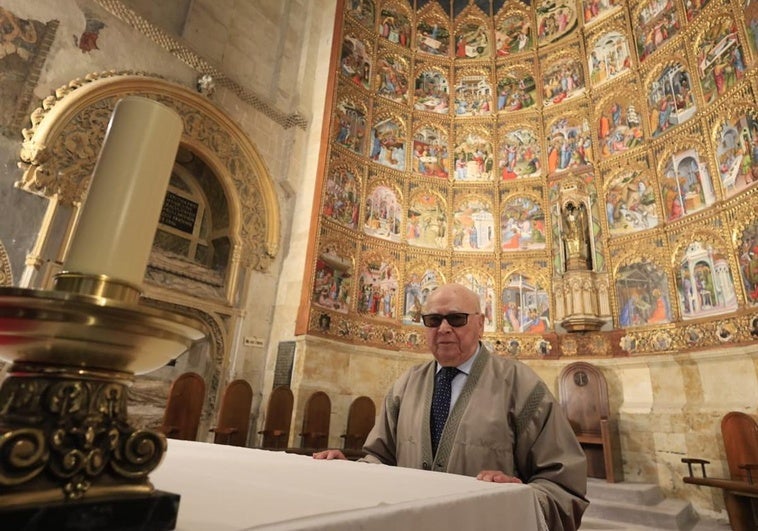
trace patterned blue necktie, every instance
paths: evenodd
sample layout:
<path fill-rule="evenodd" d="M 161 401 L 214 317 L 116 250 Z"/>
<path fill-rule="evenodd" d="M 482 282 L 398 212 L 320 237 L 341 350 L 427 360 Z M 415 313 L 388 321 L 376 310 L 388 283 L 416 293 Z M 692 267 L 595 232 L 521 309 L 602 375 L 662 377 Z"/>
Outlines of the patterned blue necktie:
<path fill-rule="evenodd" d="M 459 371 L 456 367 L 443 367 L 436 373 L 436 380 L 433 393 L 430 421 L 431 437 L 433 455 L 436 454 L 438 445 L 449 411 L 451 399 L 451 385 L 452 381 Z"/>

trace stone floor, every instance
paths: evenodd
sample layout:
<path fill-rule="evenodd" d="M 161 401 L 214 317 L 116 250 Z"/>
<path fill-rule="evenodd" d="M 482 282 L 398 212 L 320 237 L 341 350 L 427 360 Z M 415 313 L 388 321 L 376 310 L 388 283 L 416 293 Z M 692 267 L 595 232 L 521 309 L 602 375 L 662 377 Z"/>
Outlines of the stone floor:
<path fill-rule="evenodd" d="M 656 528 L 644 526 L 636 526 L 629 524 L 598 519 L 589 518 L 583 520 L 580 531 L 629 531 L 656 530 L 661 528 Z M 714 520 L 700 519 L 695 526 L 690 529 L 690 531 L 731 531 L 731 527 L 727 523 Z"/>

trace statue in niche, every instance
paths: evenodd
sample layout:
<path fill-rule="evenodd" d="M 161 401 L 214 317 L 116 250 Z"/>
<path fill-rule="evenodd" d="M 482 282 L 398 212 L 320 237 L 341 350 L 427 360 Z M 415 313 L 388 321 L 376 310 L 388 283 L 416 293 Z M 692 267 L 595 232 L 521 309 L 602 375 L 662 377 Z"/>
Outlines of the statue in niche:
<path fill-rule="evenodd" d="M 563 231 L 561 237 L 563 242 L 565 259 L 566 270 L 590 269 L 590 259 L 587 215 L 585 206 L 582 202 L 577 206 L 572 202 L 568 202 L 564 207 L 562 216 L 563 220 Z"/>

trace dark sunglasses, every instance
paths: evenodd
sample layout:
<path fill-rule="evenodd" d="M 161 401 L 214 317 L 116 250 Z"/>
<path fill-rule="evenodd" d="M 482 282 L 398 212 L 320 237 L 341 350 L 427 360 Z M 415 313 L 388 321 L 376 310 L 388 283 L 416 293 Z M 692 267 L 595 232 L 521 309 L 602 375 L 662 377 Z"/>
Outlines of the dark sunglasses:
<path fill-rule="evenodd" d="M 460 327 L 466 325 L 468 321 L 468 317 L 471 315 L 477 315 L 478 312 L 472 314 L 460 312 L 455 312 L 444 315 L 440 314 L 426 314 L 422 315 L 422 319 L 424 326 L 432 328 L 439 327 L 442 323 L 445 319 L 451 327 Z"/>

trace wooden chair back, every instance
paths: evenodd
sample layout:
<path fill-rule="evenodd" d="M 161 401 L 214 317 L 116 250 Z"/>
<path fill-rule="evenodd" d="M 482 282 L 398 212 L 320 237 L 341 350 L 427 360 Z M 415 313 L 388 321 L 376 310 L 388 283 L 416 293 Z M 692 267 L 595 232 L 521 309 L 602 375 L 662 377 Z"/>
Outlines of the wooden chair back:
<path fill-rule="evenodd" d="M 348 414 L 347 422 L 346 433 L 342 435 L 344 442 L 343 448 L 347 450 L 353 450 L 360 451 L 369 433 L 373 427 L 376 419 L 376 408 L 372 399 L 366 396 L 360 396 L 351 403 Z"/>
<path fill-rule="evenodd" d="M 261 447 L 265 449 L 279 449 L 283 450 L 287 447 L 288 443 L 294 399 L 292 391 L 286 386 L 279 386 L 273 390 L 269 398 L 266 413 L 266 417 L 264 425 L 264 429 L 259 432 L 262 436 Z"/>
<path fill-rule="evenodd" d="M 587 457 L 588 477 L 603 478 L 610 482 L 619 481 L 620 472 L 618 446 L 615 442 L 615 434 L 610 423 L 609 404 L 606 380 L 601 371 L 591 364 L 584 362 L 575 362 L 564 367 L 559 376 L 559 401 Z"/>
<path fill-rule="evenodd" d="M 327 394 L 322 391 L 315 391 L 308 399 L 305 406 L 303 420 L 301 436 L 301 448 L 315 450 L 324 449 L 328 447 L 331 412 L 331 402 Z"/>
<path fill-rule="evenodd" d="M 224 444 L 236 446 L 246 446 L 253 395 L 253 390 L 249 383 L 241 379 L 237 379 L 228 384 L 223 396 L 218 419 L 218 425 L 211 430 L 215 432 L 214 439 L 215 444 Z"/>
<path fill-rule="evenodd" d="M 184 440 L 196 440 L 201 415 L 205 397 L 205 382 L 199 374 L 192 372 L 188 372 L 179 376 L 171 385 L 161 428 L 164 434 L 170 438 Z"/>
<path fill-rule="evenodd" d="M 724 416 L 721 423 L 721 428 L 725 451 L 731 479 L 758 483 L 758 478 L 754 472 L 749 479 L 747 465 L 758 465 L 758 425 L 753 417 L 742 412 L 732 411 Z"/>

